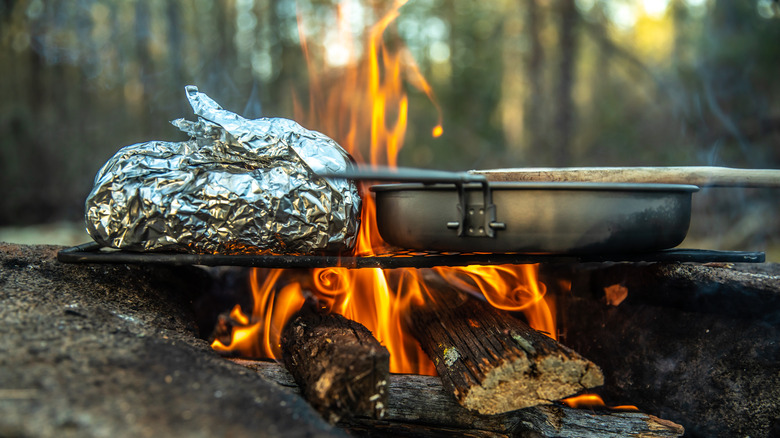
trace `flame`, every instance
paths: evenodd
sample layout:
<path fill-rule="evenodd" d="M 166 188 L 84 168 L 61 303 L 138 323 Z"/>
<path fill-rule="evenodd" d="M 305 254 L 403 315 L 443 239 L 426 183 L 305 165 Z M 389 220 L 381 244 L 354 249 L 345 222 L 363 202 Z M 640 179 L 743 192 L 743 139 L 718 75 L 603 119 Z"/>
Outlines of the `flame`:
<path fill-rule="evenodd" d="M 249 317 L 242 312 L 240 306 L 236 304 L 229 314 L 230 318 L 240 324 L 245 326 L 250 324 Z"/>
<path fill-rule="evenodd" d="M 236 308 L 231 314 L 232 319 L 244 325 L 235 328 L 229 346 L 214 340 L 213 349 L 223 352 L 237 352 L 245 356 L 279 358 L 279 335 L 284 324 L 304 302 L 303 289 L 310 291 L 325 308 L 365 325 L 391 353 L 390 372 L 435 375 L 435 368 L 414 338 L 404 328 L 404 316 L 411 305 L 424 305 L 443 281 L 465 291 L 483 296 L 496 307 L 524 313 L 530 326 L 555 337 L 555 322 L 545 298 L 545 286 L 537 281 L 538 265 L 478 266 L 453 268 L 384 270 L 376 268 L 362 269 L 322 268 L 294 274 L 281 270 L 256 269 L 252 278 L 254 306 L 249 317 Z M 304 20 L 298 16 L 299 35 L 310 78 L 307 107 L 294 93 L 295 116 L 304 126 L 323 132 L 336 140 L 358 161 L 375 165 L 397 166 L 397 154 L 402 148 L 407 127 L 408 101 L 403 80 L 424 92 L 439 113 L 439 123 L 431 130 L 434 138 L 442 135 L 441 111 L 430 86 L 403 45 L 394 43 L 392 50 L 384 43 L 386 31 L 398 16 L 405 0 L 396 2 L 365 34 L 365 55 L 357 54 L 349 26 L 350 2 L 341 3 L 336 10 L 338 24 L 330 31 L 334 33 L 325 39 L 349 55 L 349 62 L 335 67 L 327 65 L 327 57 L 320 56 L 307 39 Z M 374 199 L 365 187 L 361 187 L 363 202 L 361 225 L 354 255 L 373 256 L 387 247 L 377 231 Z"/>
<path fill-rule="evenodd" d="M 562 399 L 561 402 L 572 408 L 579 409 L 605 409 L 629 411 L 636 411 L 640 410 L 636 406 L 630 405 L 608 406 L 604 403 L 603 399 L 597 394 L 582 394 L 577 396 Z"/>
<path fill-rule="evenodd" d="M 451 284 L 455 285 L 460 290 L 483 296 L 494 307 L 509 311 L 518 311 L 523 312 L 530 326 L 556 340 L 557 336 L 550 300 L 546 300 L 546 286 L 538 280 L 538 264 L 520 265 L 448 267 L 434 268 L 438 273 Z"/>
<path fill-rule="evenodd" d="M 285 285 L 281 280 L 286 271 L 282 269 L 263 269 L 255 268 L 250 278 L 254 305 L 250 315 L 246 315 L 237 304 L 230 313 L 230 317 L 241 325 L 233 328 L 231 342 L 227 345 L 223 344 L 219 339 L 215 339 L 211 345 L 214 350 L 225 353 L 237 353 L 243 357 L 268 358 L 281 358 L 279 342 L 284 325 L 303 304 L 305 299 L 302 291 L 300 282 L 295 281 Z"/>

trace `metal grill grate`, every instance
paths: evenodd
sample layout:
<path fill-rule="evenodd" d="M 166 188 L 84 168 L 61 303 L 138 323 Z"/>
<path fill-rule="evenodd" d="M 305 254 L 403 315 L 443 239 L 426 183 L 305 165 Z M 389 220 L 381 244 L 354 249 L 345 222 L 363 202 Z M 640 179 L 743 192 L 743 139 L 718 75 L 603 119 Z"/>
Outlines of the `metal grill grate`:
<path fill-rule="evenodd" d="M 244 254 L 233 255 L 165 253 L 155 252 L 143 253 L 104 249 L 95 243 L 88 243 L 59 251 L 58 260 L 65 263 L 103 263 L 232 266 L 275 268 L 313 268 L 334 267 L 357 268 L 426 268 L 438 266 L 494 265 L 511 264 L 612 262 L 686 262 L 761 263 L 765 261 L 764 252 L 718 251 L 695 249 L 670 249 L 656 252 L 627 254 L 589 254 L 573 255 L 509 253 L 469 253 L 399 250 L 370 256 L 294 255 L 266 255 Z"/>

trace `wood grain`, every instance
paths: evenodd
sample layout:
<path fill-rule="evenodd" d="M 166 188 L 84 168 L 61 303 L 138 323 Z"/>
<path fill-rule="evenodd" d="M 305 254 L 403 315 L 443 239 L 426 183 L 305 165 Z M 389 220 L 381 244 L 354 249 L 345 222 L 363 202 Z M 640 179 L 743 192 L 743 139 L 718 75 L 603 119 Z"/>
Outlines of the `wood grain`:
<path fill-rule="evenodd" d="M 780 169 L 745 169 L 707 166 L 690 166 L 688 167 L 583 167 L 561 168 L 516 168 L 485 170 L 473 170 L 469 173 L 485 175 L 489 181 L 502 182 L 593 182 L 616 183 L 647 183 L 688 184 L 703 187 L 743 187 L 776 188 L 780 187 Z"/>

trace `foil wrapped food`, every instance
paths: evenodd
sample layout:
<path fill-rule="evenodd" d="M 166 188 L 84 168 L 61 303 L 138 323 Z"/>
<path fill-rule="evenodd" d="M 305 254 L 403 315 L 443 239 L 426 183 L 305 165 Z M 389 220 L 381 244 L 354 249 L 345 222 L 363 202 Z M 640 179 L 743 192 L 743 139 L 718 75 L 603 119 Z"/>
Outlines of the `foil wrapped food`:
<path fill-rule="evenodd" d="M 100 245 L 128 250 L 171 250 L 204 253 L 244 253 L 248 252 L 299 253 L 340 252 L 354 247 L 359 226 L 361 200 L 354 180 L 318 177 L 318 174 L 346 172 L 354 165 L 352 159 L 335 141 L 320 133 L 303 128 L 296 122 L 280 118 L 247 119 L 223 109 L 213 100 L 193 86 L 187 86 L 186 95 L 199 120 L 195 122 L 179 119 L 171 122 L 192 138 L 186 142 L 151 141 L 121 148 L 95 176 L 94 186 L 86 201 L 86 230 Z"/>

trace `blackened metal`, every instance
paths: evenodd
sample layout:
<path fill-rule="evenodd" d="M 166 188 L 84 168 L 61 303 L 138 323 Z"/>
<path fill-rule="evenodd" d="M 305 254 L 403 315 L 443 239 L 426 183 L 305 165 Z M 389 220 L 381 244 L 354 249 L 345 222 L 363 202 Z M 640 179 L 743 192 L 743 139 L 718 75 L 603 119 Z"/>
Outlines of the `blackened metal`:
<path fill-rule="evenodd" d="M 105 263 L 228 266 L 275 268 L 313 268 L 334 267 L 357 268 L 426 268 L 442 266 L 496 265 L 548 263 L 629 262 L 684 262 L 705 263 L 710 262 L 733 263 L 762 263 L 766 260 L 764 252 L 719 251 L 692 249 L 673 249 L 637 254 L 596 254 L 574 255 L 507 253 L 467 253 L 401 250 L 370 256 L 292 255 L 258 255 L 250 254 L 228 255 L 167 253 L 143 253 L 102 249 L 97 243 L 88 243 L 59 251 L 58 260 L 65 263 Z"/>

